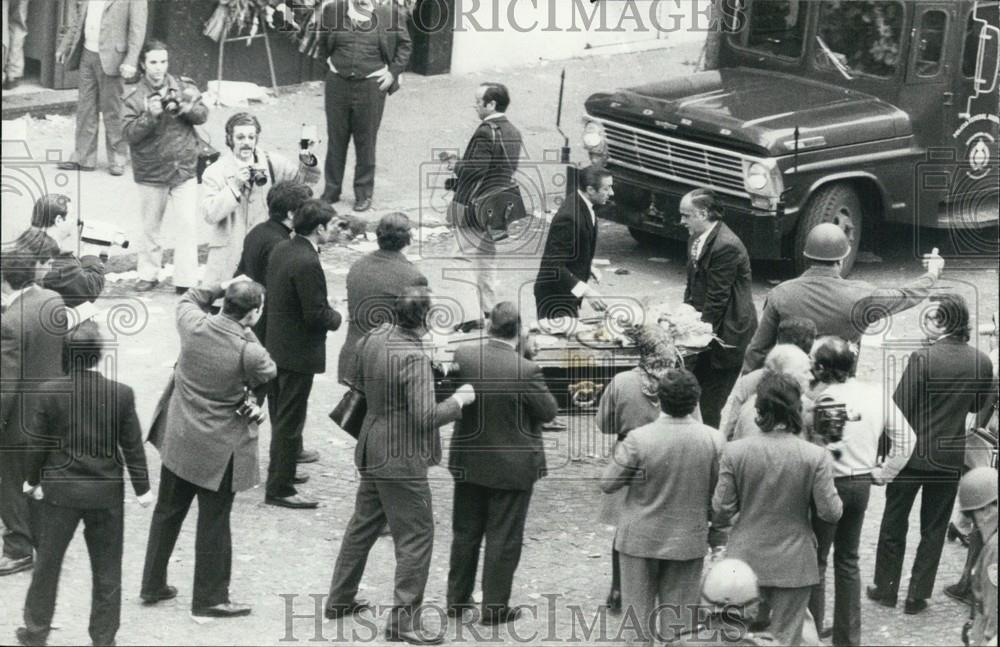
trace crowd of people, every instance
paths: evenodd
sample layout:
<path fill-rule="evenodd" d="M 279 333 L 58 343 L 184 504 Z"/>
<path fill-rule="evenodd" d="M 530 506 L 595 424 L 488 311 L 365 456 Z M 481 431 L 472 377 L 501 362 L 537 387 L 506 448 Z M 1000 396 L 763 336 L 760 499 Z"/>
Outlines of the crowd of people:
<path fill-rule="evenodd" d="M 320 42 L 327 65 L 328 152 L 322 195 L 312 195 L 319 173 L 309 154 L 291 161 L 258 146 L 261 124 L 251 113 L 235 113 L 225 124 L 226 153 L 203 169 L 203 140 L 196 129 L 209 114 L 192 80 L 170 75 L 168 47 L 155 39 L 105 57 L 105 20 L 131 35 L 146 19 L 136 8 L 80 17 L 62 52 L 94 74 L 93 97 L 105 114 L 111 174 L 119 175 L 127 142 L 143 215 L 136 290 L 156 288 L 163 259 L 159 232 L 168 204 L 179 222 L 174 258 L 180 352 L 146 438 L 160 452 L 160 479 L 151 483 L 132 390 L 108 375 L 103 331 L 83 307 L 102 293 L 107 248 L 81 244 L 79 220 L 66 196 L 43 195 L 34 206 L 30 227 L 2 257 L 4 390 L 0 432 L 0 509 L 4 530 L 0 577 L 32 569 L 19 642 L 44 645 L 52 626 L 61 563 L 81 520 L 94 574 L 90 634 L 94 644 L 113 644 L 120 624 L 125 471 L 142 506 L 154 505 L 139 596 L 147 606 L 177 597 L 167 567 L 192 501 L 199 500 L 191 614 L 212 617 L 246 616 L 253 608 L 229 598 L 232 557 L 230 517 L 235 494 L 260 484 L 259 428 L 271 426 L 264 503 L 294 510 L 317 508 L 296 466 L 319 458 L 302 442 L 315 375 L 327 372 L 327 335 L 347 321 L 347 338 L 338 355 L 338 379 L 365 409 L 353 457 L 360 483 L 331 578 L 325 617 L 337 620 L 372 608 L 357 596 L 369 554 L 380 534 L 392 535 L 396 561 L 393 607 L 384 631 L 387 640 L 436 645 L 442 637 L 423 628 L 420 616 L 434 545 L 434 521 L 428 469 L 442 461 L 441 427 L 454 423 L 448 466 L 455 480 L 446 606 L 450 617 L 471 614 L 486 626 L 513 622 L 522 612 L 511 600 L 534 485 L 547 472 L 541 427 L 555 419 L 559 407 L 544 378 L 521 306 L 498 297 L 495 248 L 506 222 L 484 221 L 485 203 L 515 183 L 522 136 L 506 115 L 512 96 L 502 83 L 483 83 L 474 94 L 479 125 L 461 159 L 446 160 L 453 169 L 455 254 L 475 272 L 479 300 L 460 329 L 483 328 L 486 334 L 459 346 L 449 367 L 435 366 L 428 346 L 433 283 L 403 254 L 414 234 L 405 213 L 383 215 L 376 228 L 378 248 L 355 262 L 347 274 L 346 313 L 332 307 L 319 254 L 335 228 L 348 141 L 358 147 L 354 210 L 371 208 L 377 131 L 386 95 L 396 89 L 411 47 L 390 6 L 355 0 L 330 3 L 332 29 Z M 970 543 L 967 574 L 947 593 L 971 604 L 968 645 L 996 642 L 997 471 L 966 456 L 969 429 L 997 443 L 997 360 L 970 345 L 973 320 L 962 296 L 935 288 L 944 265 L 935 252 L 926 259 L 927 273 L 908 286 L 883 288 L 841 277 L 841 264 L 851 251 L 843 230 L 827 222 L 809 232 L 804 252 L 812 267 L 769 292 L 759 319 L 752 299 L 750 258 L 711 189 L 694 189 L 679 200 L 678 220 L 690 233 L 684 303 L 694 308 L 716 337 L 707 349 L 684 360 L 660 324 L 640 322 L 628 330 L 640 359 L 634 369 L 617 374 L 604 391 L 595 417 L 600 430 L 617 440 L 599 483 L 606 497 L 601 520 L 615 526 L 608 610 L 629 617 L 632 642 L 801 645 L 829 636 L 835 646 L 862 644 L 859 544 L 873 485 L 887 488 L 869 599 L 891 608 L 898 603 L 910 509 L 921 494 L 920 538 L 903 612 L 922 613 L 932 594 L 943 545 L 950 532 Z M 580 171 L 549 226 L 533 291 L 538 321 L 576 320 L 584 304 L 605 311 L 611 297 L 596 290 L 597 209 L 607 208 L 615 190 L 608 170 L 593 165 Z M 893 389 L 857 379 L 858 342 L 869 323 L 929 301 L 920 321 L 926 341 L 911 353 Z M 66 168 L 92 170 L 96 154 L 96 106 L 78 112 L 77 150 Z M 194 231 L 198 215 L 212 226 L 207 264 L 200 276 Z M 825 572 L 833 551 L 833 622 L 826 627 Z M 142 77 L 117 106 L 109 97 L 120 92 L 120 77 L 139 71 Z M 482 601 L 473 599 L 482 547 Z"/>

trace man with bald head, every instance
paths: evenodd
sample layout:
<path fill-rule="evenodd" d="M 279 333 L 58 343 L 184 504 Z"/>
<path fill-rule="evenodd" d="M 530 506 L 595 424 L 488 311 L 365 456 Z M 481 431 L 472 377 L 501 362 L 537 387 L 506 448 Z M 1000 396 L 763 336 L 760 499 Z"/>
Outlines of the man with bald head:
<path fill-rule="evenodd" d="M 789 376 L 797 383 L 803 395 L 803 407 L 804 411 L 810 403 L 806 395 L 812 378 L 811 361 L 808 355 L 795 345 L 781 344 L 773 348 L 766 358 L 764 369 L 761 376 L 757 381 L 758 386 L 768 374 L 780 374 Z M 732 420 L 729 426 L 730 435 L 729 440 L 736 440 L 760 433 L 755 406 L 756 386 L 754 392 L 732 415 Z"/>
<path fill-rule="evenodd" d="M 722 408 L 739 374 L 744 352 L 757 327 L 757 317 L 751 294 L 751 271 L 748 253 L 739 238 L 722 221 L 723 213 L 715 193 L 707 189 L 696 189 L 683 196 L 679 207 L 680 224 L 690 231 L 690 239 L 684 302 L 694 307 L 701 315 L 703 321 L 711 324 L 714 333 L 724 345 L 716 343 L 699 355 L 693 370 L 702 390 L 700 405 L 705 425 L 719 427 Z"/>

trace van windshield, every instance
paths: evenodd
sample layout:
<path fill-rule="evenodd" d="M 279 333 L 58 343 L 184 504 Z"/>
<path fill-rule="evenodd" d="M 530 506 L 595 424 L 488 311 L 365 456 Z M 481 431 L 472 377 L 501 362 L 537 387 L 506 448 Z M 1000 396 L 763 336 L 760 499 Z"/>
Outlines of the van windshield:
<path fill-rule="evenodd" d="M 805 35 L 808 0 L 758 0 L 749 5 L 749 23 L 744 33 L 744 46 L 769 54 L 790 58 L 797 58 L 801 56 Z"/>
<path fill-rule="evenodd" d="M 902 2 L 892 1 L 822 0 L 815 47 L 815 64 L 818 69 L 835 70 L 848 79 L 858 76 L 887 78 L 895 75 L 900 65 L 902 52 L 901 37 L 905 14 Z"/>

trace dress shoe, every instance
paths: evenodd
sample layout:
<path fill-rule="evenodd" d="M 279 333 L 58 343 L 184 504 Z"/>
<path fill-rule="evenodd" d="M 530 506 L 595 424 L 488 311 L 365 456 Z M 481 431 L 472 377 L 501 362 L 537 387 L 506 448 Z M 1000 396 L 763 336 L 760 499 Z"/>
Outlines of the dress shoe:
<path fill-rule="evenodd" d="M 180 286 L 175 286 L 175 294 L 179 295 L 183 295 L 184 294 L 189 290 L 189 288 Z"/>
<path fill-rule="evenodd" d="M 44 647 L 47 643 L 47 639 L 34 634 L 30 633 L 27 628 L 21 627 L 16 630 L 16 637 L 19 644 L 28 647 L 36 647 L 34 646 Z"/>
<path fill-rule="evenodd" d="M 318 507 L 318 502 L 304 498 L 297 494 L 286 497 L 265 497 L 265 504 L 294 509 L 313 509 Z"/>
<path fill-rule="evenodd" d="M 331 620 L 335 620 L 346 616 L 350 616 L 368 610 L 373 610 L 373 608 L 367 600 L 361 599 L 356 599 L 347 604 L 338 604 L 327 606 L 324 611 L 325 618 Z"/>
<path fill-rule="evenodd" d="M 866 594 L 868 598 L 883 606 L 891 608 L 895 607 L 897 603 L 897 596 L 890 596 L 884 593 L 874 586 L 868 586 L 866 589 Z"/>
<path fill-rule="evenodd" d="M 158 603 L 158 602 L 173 599 L 177 596 L 178 592 L 177 588 L 173 586 L 168 585 L 159 591 L 152 593 L 141 593 L 140 596 L 144 605 L 150 605 Z"/>
<path fill-rule="evenodd" d="M 616 589 L 612 589 L 609 594 L 606 600 L 605 605 L 612 614 L 620 614 L 622 610 L 622 599 L 620 590 Z"/>
<path fill-rule="evenodd" d="M 558 419 L 558 418 L 542 425 L 541 429 L 543 433 L 557 433 L 565 431 L 568 429 L 567 425 Z"/>
<path fill-rule="evenodd" d="M 0 576 L 10 575 L 33 568 L 33 556 L 29 555 L 21 558 L 13 558 L 6 556 L 0 557 Z"/>
<path fill-rule="evenodd" d="M 369 210 L 372 206 L 372 202 L 371 198 L 360 198 L 355 201 L 353 208 L 354 211 L 359 212 L 364 212 Z"/>
<path fill-rule="evenodd" d="M 484 610 L 483 614 L 479 621 L 481 625 L 491 626 L 513 622 L 521 616 L 522 609 L 519 607 L 504 607 L 498 610 L 496 609 Z"/>
<path fill-rule="evenodd" d="M 464 611 L 474 609 L 478 603 L 471 597 L 461 602 L 451 603 L 447 603 L 447 617 L 461 617 Z"/>
<path fill-rule="evenodd" d="M 966 586 L 961 583 L 957 583 L 946 587 L 943 592 L 949 597 L 959 602 L 970 605 L 974 604 L 974 599 L 968 586 Z"/>
<path fill-rule="evenodd" d="M 818 637 L 821 639 L 826 640 L 831 638 L 833 634 L 833 626 L 828 626 L 818 630 Z"/>
<path fill-rule="evenodd" d="M 152 290 L 158 285 L 158 280 L 143 280 L 141 279 L 136 282 L 135 287 L 135 291 L 140 292 L 144 292 Z"/>
<path fill-rule="evenodd" d="M 963 532 L 953 523 L 949 522 L 946 536 L 948 541 L 958 541 L 965 547 L 969 546 L 968 534 Z"/>
<path fill-rule="evenodd" d="M 192 609 L 192 616 L 206 617 L 227 618 L 245 616 L 250 615 L 252 608 L 248 605 L 229 602 L 225 602 L 214 606 Z"/>
<path fill-rule="evenodd" d="M 83 166 L 77 162 L 71 161 L 61 162 L 57 165 L 58 170 L 75 171 L 94 171 L 96 167 L 90 166 Z"/>
<path fill-rule="evenodd" d="M 292 483 L 295 485 L 301 485 L 307 483 L 309 480 L 309 475 L 298 475 L 292 478 Z"/>
<path fill-rule="evenodd" d="M 396 627 L 387 627 L 385 633 L 385 639 L 390 642 L 405 642 L 409 644 L 420 645 L 437 645 L 443 643 L 444 639 L 442 635 L 438 634 L 431 634 L 427 632 L 422 628 L 416 627 L 407 629 L 403 629 Z"/>
<path fill-rule="evenodd" d="M 318 462 L 320 457 L 319 452 L 315 450 L 303 450 L 296 456 L 296 463 L 311 463 Z"/>
<path fill-rule="evenodd" d="M 125 171 L 123 166 L 119 164 L 111 164 L 109 167 L 109 174 L 113 176 L 123 176 Z"/>
<path fill-rule="evenodd" d="M 904 613 L 908 615 L 915 615 L 925 610 L 928 606 L 927 599 L 918 599 L 906 598 L 904 605 Z"/>

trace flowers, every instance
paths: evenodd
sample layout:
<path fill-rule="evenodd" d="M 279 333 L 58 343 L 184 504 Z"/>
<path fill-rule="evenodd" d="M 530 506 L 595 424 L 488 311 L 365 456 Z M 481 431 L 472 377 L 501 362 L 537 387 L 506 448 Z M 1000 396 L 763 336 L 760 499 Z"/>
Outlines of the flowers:
<path fill-rule="evenodd" d="M 217 42 L 231 34 L 234 30 L 238 34 L 245 34 L 252 38 L 256 34 L 260 24 L 258 17 L 260 11 L 271 10 L 269 0 L 219 0 L 214 12 L 206 23 L 203 34 Z"/>

